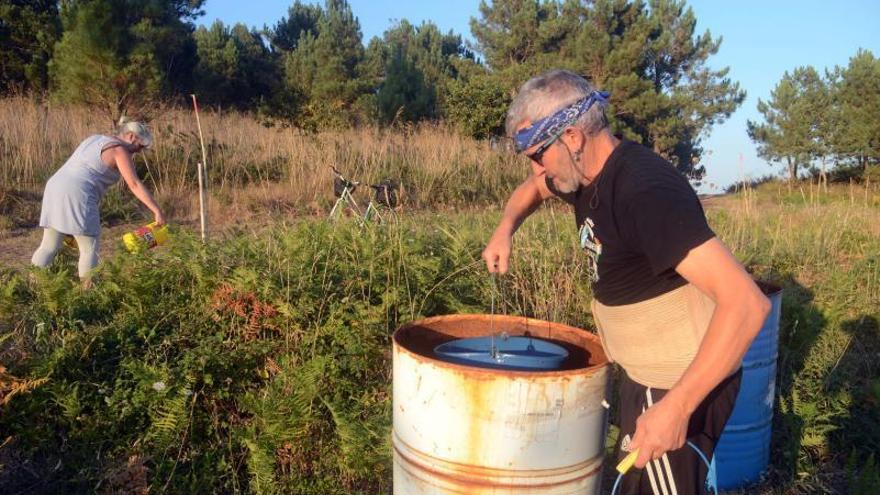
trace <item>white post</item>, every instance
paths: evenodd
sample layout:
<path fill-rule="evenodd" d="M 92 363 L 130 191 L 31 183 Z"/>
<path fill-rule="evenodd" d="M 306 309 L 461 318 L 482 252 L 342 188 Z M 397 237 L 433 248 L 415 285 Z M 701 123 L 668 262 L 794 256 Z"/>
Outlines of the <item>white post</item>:
<path fill-rule="evenodd" d="M 196 117 L 200 141 L 201 151 L 203 159 L 198 165 L 199 183 L 201 232 L 203 243 L 206 239 L 206 232 L 208 227 L 207 208 L 207 166 L 206 153 L 196 97 L 195 93 L 191 95 Z"/>
<path fill-rule="evenodd" d="M 203 243 L 206 239 L 206 193 L 204 175 L 204 169 L 203 165 L 200 161 L 197 166 L 199 189 L 199 200 L 200 214 L 201 236 Z"/>

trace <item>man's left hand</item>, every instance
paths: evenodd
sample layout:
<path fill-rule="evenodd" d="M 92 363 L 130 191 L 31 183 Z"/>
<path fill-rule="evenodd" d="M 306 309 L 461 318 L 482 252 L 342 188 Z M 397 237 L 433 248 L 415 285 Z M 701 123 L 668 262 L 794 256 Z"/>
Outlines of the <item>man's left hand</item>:
<path fill-rule="evenodd" d="M 685 409 L 684 405 L 668 395 L 643 412 L 637 419 L 635 432 L 630 446 L 632 450 L 639 449 L 639 454 L 634 465 L 641 470 L 649 461 L 660 458 L 665 453 L 682 447 L 685 443 L 688 424 L 690 415 Z"/>

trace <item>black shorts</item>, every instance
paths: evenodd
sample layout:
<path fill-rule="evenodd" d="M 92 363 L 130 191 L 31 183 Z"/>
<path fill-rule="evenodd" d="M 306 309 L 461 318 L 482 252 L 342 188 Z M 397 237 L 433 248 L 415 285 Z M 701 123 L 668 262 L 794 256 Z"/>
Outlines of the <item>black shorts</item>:
<path fill-rule="evenodd" d="M 649 462 L 644 469 L 631 468 L 621 481 L 618 494 L 623 495 L 650 494 L 657 495 L 694 495 L 707 493 L 705 482 L 708 470 L 706 464 L 691 447 L 686 444 L 679 449 L 668 452 L 659 459 Z M 687 439 L 700 448 L 707 459 L 711 460 L 714 450 L 732 410 L 739 390 L 742 374 L 741 368 L 714 388 L 691 416 L 688 426 Z M 627 444 L 634 433 L 636 421 L 643 411 L 664 397 L 667 390 L 646 387 L 634 382 L 623 372 L 619 389 L 619 399 L 618 424 L 620 431 L 617 448 L 618 463 L 628 454 Z"/>

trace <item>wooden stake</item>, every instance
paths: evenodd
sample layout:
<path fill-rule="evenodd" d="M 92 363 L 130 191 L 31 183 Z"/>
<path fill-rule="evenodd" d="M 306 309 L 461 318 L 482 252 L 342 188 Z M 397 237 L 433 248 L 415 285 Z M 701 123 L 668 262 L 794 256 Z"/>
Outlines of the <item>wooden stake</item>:
<path fill-rule="evenodd" d="M 200 161 L 197 166 L 199 189 L 200 222 L 201 228 L 201 238 L 203 242 L 206 240 L 206 202 L 207 204 L 206 190 L 204 186 L 204 167 Z"/>
<path fill-rule="evenodd" d="M 208 222 L 207 213 L 207 185 L 208 181 L 206 152 L 199 114 L 196 96 L 195 94 L 191 94 L 199 134 L 202 157 L 202 162 L 198 163 L 199 189 L 200 212 L 201 230 L 201 234 L 203 242 L 207 239 Z"/>

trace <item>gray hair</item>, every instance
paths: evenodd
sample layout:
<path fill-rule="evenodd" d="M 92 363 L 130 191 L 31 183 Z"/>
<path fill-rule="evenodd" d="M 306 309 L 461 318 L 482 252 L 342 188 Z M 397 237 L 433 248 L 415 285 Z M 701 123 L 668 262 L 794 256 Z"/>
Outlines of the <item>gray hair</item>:
<path fill-rule="evenodd" d="M 117 134 L 120 136 L 127 133 L 133 133 L 145 147 L 150 148 L 153 144 L 153 138 L 151 133 L 144 123 L 138 121 L 130 120 L 124 116 L 120 118 L 117 127 Z"/>
<path fill-rule="evenodd" d="M 546 117 L 567 106 L 586 97 L 594 91 L 593 86 L 583 77 L 567 70 L 553 70 L 533 77 L 522 85 L 509 108 L 506 119 L 505 129 L 508 136 L 513 136 L 519 126 L 527 120 L 533 122 Z M 597 133 L 608 126 L 605 110 L 607 103 L 597 100 L 589 110 L 573 124 L 589 135 Z"/>

